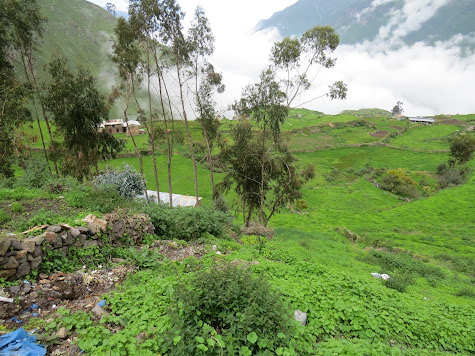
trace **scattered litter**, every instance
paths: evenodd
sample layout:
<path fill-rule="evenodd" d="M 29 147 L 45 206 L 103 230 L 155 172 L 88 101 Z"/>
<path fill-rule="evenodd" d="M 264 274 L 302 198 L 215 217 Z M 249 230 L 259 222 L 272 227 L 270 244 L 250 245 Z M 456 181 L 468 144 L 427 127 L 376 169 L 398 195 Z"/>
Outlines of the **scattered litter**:
<path fill-rule="evenodd" d="M 383 278 L 381 279 L 385 280 L 392 278 L 387 274 L 371 273 L 372 276 L 376 278 Z"/>
<path fill-rule="evenodd" d="M 106 304 L 106 300 L 102 300 L 98 302 L 97 305 L 101 307 L 104 307 Z"/>
<path fill-rule="evenodd" d="M 19 324 L 23 324 L 23 321 L 17 318 L 18 317 L 14 317 L 9 320 L 12 322 L 14 322 Z"/>
<path fill-rule="evenodd" d="M 34 356 L 41 356 L 46 355 L 46 348 L 41 345 L 36 344 L 36 337 L 26 332 L 23 328 L 16 329 L 16 331 L 0 336 L 0 355 L 11 355 Z"/>
<path fill-rule="evenodd" d="M 217 255 L 221 255 L 223 254 L 219 251 L 217 251 L 216 253 Z"/>
<path fill-rule="evenodd" d="M 11 303 L 15 300 L 12 298 L 8 298 L 0 296 L 0 301 L 3 302 Z"/>
<path fill-rule="evenodd" d="M 25 312 L 31 311 L 35 309 L 35 310 L 39 309 L 37 305 L 38 304 L 32 304 Z"/>

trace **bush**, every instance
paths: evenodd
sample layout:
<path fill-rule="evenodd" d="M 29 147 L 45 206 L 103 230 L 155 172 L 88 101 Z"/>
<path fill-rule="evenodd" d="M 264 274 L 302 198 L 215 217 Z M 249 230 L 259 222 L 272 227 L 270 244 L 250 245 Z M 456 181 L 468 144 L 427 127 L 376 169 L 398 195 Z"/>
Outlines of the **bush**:
<path fill-rule="evenodd" d="M 475 300 L 475 294 L 474 290 L 471 289 L 467 287 L 463 288 L 462 288 L 455 293 L 455 296 L 471 298 L 474 298 Z"/>
<path fill-rule="evenodd" d="M 16 213 L 20 213 L 24 211 L 24 207 L 18 202 L 17 203 L 16 201 L 11 203 L 11 210 Z"/>
<path fill-rule="evenodd" d="M 20 184 L 25 186 L 29 188 L 42 188 L 43 186 L 52 176 L 47 163 L 43 159 L 37 158 L 31 158 L 27 163 L 25 173 L 20 180 Z"/>
<path fill-rule="evenodd" d="M 3 209 L 0 209 L 0 224 L 4 224 L 10 221 L 10 217 L 8 213 Z"/>
<path fill-rule="evenodd" d="M 431 265 L 415 259 L 408 253 L 401 253 L 397 254 L 374 250 L 369 253 L 366 259 L 367 262 L 376 264 L 385 269 L 384 273 L 395 271 L 398 271 L 402 273 L 408 272 L 413 273 L 430 280 L 445 278 L 445 275 L 439 267 Z"/>
<path fill-rule="evenodd" d="M 173 208 L 160 204 L 151 203 L 144 206 L 143 211 L 149 215 L 155 228 L 155 234 L 165 239 L 181 239 L 187 241 L 198 239 L 207 233 L 217 237 L 222 236 L 233 220 L 230 215 L 214 209 L 205 207 L 189 208 L 181 208 L 177 207 Z"/>
<path fill-rule="evenodd" d="M 383 281 L 383 284 L 387 287 L 398 291 L 402 293 L 404 293 L 409 285 L 413 283 L 414 281 L 413 275 L 409 273 L 404 273 L 406 274 L 397 274 L 392 276 L 388 279 Z"/>
<path fill-rule="evenodd" d="M 408 175 L 403 169 L 397 169 L 395 170 L 390 170 L 385 173 L 382 178 L 381 187 L 383 189 L 399 195 L 411 197 L 417 197 L 416 183 L 413 178 Z"/>
<path fill-rule="evenodd" d="M 118 190 L 120 196 L 126 199 L 132 199 L 136 196 L 141 194 L 146 190 L 145 182 L 140 174 L 132 167 L 126 164 L 122 169 L 114 168 L 108 168 L 99 175 L 94 178 L 93 182 L 96 188 L 103 189 L 106 187 L 113 187 Z"/>
<path fill-rule="evenodd" d="M 70 206 L 77 208 L 86 208 L 88 211 L 93 212 L 108 213 L 120 207 L 124 207 L 126 205 L 126 201 L 121 197 L 116 189 L 109 189 L 111 188 L 106 186 L 96 189 L 82 184 L 75 187 L 65 194 L 65 199 Z"/>
<path fill-rule="evenodd" d="M 207 355 L 220 355 L 224 353 L 229 355 L 267 353 L 272 354 L 277 348 L 287 346 L 295 324 L 292 320 L 291 312 L 287 310 L 281 299 L 262 278 L 258 279 L 252 276 L 249 270 L 225 264 L 212 266 L 207 270 L 201 270 L 196 273 L 187 284 L 183 284 L 177 289 L 176 296 L 178 308 L 171 310 L 172 335 L 168 336 L 169 355 L 189 355 L 196 354 L 197 349 L 201 349 Z"/>
<path fill-rule="evenodd" d="M 441 188 L 445 188 L 452 185 L 459 185 L 463 183 L 464 179 L 464 170 L 457 168 L 452 168 L 444 163 L 437 167 L 438 183 Z"/>

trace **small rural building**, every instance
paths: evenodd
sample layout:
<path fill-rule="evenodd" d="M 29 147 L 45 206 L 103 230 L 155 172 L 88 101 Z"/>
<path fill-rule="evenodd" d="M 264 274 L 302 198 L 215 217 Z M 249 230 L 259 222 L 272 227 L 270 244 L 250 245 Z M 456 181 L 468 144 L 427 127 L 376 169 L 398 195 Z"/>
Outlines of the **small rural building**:
<path fill-rule="evenodd" d="M 123 123 L 124 128 L 127 135 L 128 136 L 133 136 L 142 135 L 146 132 L 142 129 L 140 129 L 140 124 L 138 121 L 134 120 L 127 120 L 129 121 Z"/>
<path fill-rule="evenodd" d="M 436 121 L 432 118 L 424 117 L 410 117 L 409 120 L 412 123 L 432 124 L 436 123 L 434 122 Z"/>
<path fill-rule="evenodd" d="M 141 135 L 145 133 L 143 129 L 140 129 L 140 123 L 135 120 L 129 120 L 125 123 L 122 119 L 110 120 L 112 121 L 103 122 L 100 128 L 103 131 L 110 134 L 126 133 L 128 137 L 129 136 Z"/>
<path fill-rule="evenodd" d="M 178 206 L 183 207 L 194 207 L 198 204 L 195 196 L 189 196 L 177 194 L 172 194 L 172 203 L 174 207 Z M 155 191 L 151 190 L 147 190 L 147 194 L 149 199 L 153 199 L 157 204 L 159 199 L 161 203 L 170 204 L 169 197 L 169 192 L 159 192 L 159 194 Z M 145 194 L 137 196 L 139 198 L 145 199 Z M 199 202 L 203 197 L 199 197 Z"/>
<path fill-rule="evenodd" d="M 106 122 L 102 122 L 104 123 L 100 126 L 102 127 L 104 132 L 111 134 L 114 134 L 121 133 L 125 132 L 122 119 L 116 119 L 118 120 L 113 120 Z"/>

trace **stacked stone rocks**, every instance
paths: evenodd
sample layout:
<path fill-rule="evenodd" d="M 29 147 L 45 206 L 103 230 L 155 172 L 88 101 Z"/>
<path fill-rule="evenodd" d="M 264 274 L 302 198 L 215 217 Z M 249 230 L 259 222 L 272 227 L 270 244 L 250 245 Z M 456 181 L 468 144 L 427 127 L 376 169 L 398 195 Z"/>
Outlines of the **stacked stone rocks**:
<path fill-rule="evenodd" d="M 77 246 L 82 247 L 87 246 L 88 236 L 92 236 L 91 231 L 86 227 L 73 228 L 66 225 L 54 225 L 48 227 L 42 234 L 35 237 L 22 240 L 13 237 L 0 240 L 0 266 L 3 266 L 0 270 L 0 277 L 9 280 L 15 280 L 23 277 L 39 267 L 42 261 L 45 251 L 52 250 L 58 250 L 66 257 L 71 246 Z"/>
<path fill-rule="evenodd" d="M 132 214 L 123 210 L 105 216 L 106 220 L 100 219 L 92 215 L 87 216 L 84 220 L 88 227 L 71 227 L 67 225 L 40 226 L 41 234 L 35 237 L 29 238 L 23 240 L 15 237 L 0 239 L 0 278 L 7 280 L 15 280 L 23 277 L 39 267 L 47 251 L 54 250 L 58 251 L 66 258 L 71 247 L 87 247 L 94 246 L 103 247 L 103 239 L 98 238 L 98 234 L 103 234 L 112 245 L 121 246 L 127 245 L 131 246 L 141 244 L 145 234 L 154 234 L 154 228 L 147 214 Z"/>

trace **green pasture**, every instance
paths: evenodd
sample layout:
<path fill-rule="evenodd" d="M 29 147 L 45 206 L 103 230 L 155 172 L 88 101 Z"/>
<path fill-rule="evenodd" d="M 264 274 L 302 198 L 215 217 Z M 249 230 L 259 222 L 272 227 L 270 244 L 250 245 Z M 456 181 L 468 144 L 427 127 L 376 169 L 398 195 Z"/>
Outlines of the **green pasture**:
<path fill-rule="evenodd" d="M 463 129 L 463 126 L 447 125 L 442 124 L 430 126 L 428 125 L 418 125 L 410 124 L 410 129 L 402 134 L 397 136 L 389 141 L 389 144 L 399 147 L 420 149 L 427 150 L 448 150 L 450 145 L 449 138 Z"/>

